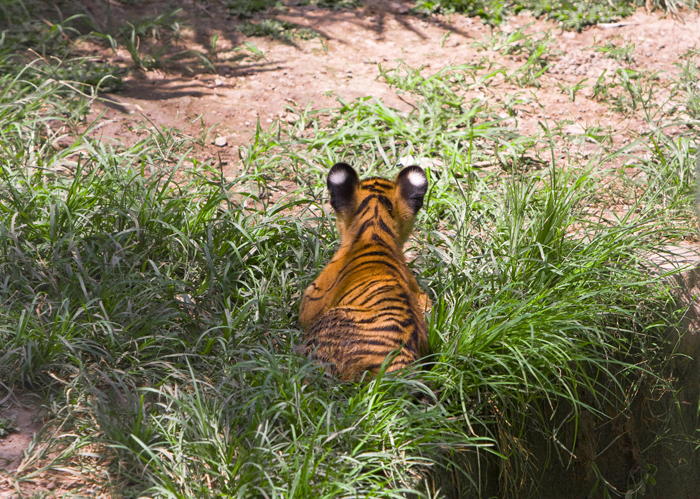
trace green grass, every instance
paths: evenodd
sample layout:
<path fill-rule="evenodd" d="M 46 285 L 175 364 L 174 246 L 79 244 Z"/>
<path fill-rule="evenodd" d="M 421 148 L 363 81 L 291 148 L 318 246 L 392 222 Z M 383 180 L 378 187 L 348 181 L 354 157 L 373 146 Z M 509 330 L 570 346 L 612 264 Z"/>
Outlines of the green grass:
<path fill-rule="evenodd" d="M 531 101 L 517 93 L 500 103 L 464 95 L 489 87 L 497 74 L 523 80 L 539 64 L 541 40 L 515 49 L 524 40 L 492 40 L 505 50 L 522 50 L 523 66 L 511 73 L 484 60 L 431 73 L 402 64 L 380 68 L 383 80 L 415 106 L 408 114 L 369 97 L 343 102 L 329 109 L 290 109 L 301 118 L 257 129 L 253 141 L 243 149 L 238 178 L 223 178 L 219 164 L 197 160 L 206 135 L 144 124 L 145 137 L 130 146 L 88 138 L 86 117 L 92 83 L 85 79 L 79 89 L 66 78 L 81 60 L 67 55 L 54 65 L 67 69 L 49 80 L 40 60 L 24 67 L 16 48 L 50 36 L 48 25 L 31 40 L 7 42 L 0 60 L 0 210 L 0 386 L 43 394 L 50 420 L 11 479 L 22 485 L 46 471 L 93 480 L 103 492 L 124 497 L 488 497 L 535 493 L 541 471 L 555 462 L 567 465 L 584 440 L 585 420 L 605 426 L 616 417 L 634 418 L 634 406 L 643 402 L 657 410 L 674 406 L 665 329 L 675 321 L 668 286 L 645 258 L 667 243 L 695 235 L 693 203 L 697 138 L 692 104 L 697 96 L 687 66 L 663 110 L 646 97 L 653 78 L 618 80 L 608 90 L 654 127 L 623 149 L 613 147 L 607 131 L 592 127 L 579 139 L 569 137 L 555 124 L 527 137 L 504 125 L 499 113 Z M 429 319 L 432 367 L 357 383 L 339 383 L 294 349 L 303 342 L 297 315 L 302 291 L 331 257 L 338 240 L 332 217 L 324 210 L 327 167 L 344 159 L 368 175 L 392 176 L 403 162 L 421 162 L 430 177 L 430 189 L 410 243 L 413 269 L 434 303 Z M 640 433 L 640 466 L 622 481 L 607 482 L 595 455 L 587 465 L 591 494 L 632 493 L 652 480 L 655 443 Z M 297 187 L 275 202 L 269 195 L 290 179 Z M 55 144 L 62 124 L 76 141 L 68 147 Z M 588 139 L 599 146 L 591 156 L 578 153 Z M 664 436 L 663 417 L 644 421 Z M 622 160 L 627 168 L 613 174 L 605 166 Z M 603 218 L 603 209 L 625 206 Z"/>
<path fill-rule="evenodd" d="M 614 0 L 603 2 L 596 0 L 573 1 L 569 0 L 516 0 L 509 3 L 498 0 L 417 0 L 413 11 L 427 15 L 440 12 L 446 14 L 457 12 L 473 17 L 477 16 L 491 25 L 498 25 L 510 16 L 524 10 L 529 11 L 537 18 L 543 17 L 558 22 L 563 29 L 579 31 L 588 26 L 617 21 L 632 14 L 638 7 L 647 5 L 640 0 Z M 693 0 L 686 1 L 654 1 L 653 6 L 667 11 L 674 15 L 679 15 L 682 11 L 695 9 L 697 3 Z"/>
<path fill-rule="evenodd" d="M 247 36 L 267 36 L 273 38 L 291 41 L 296 38 L 297 39 L 308 40 L 313 38 L 317 38 L 319 34 L 309 28 L 304 28 L 292 23 L 275 19 L 263 19 L 257 23 L 247 22 L 238 26 L 238 30 Z"/>

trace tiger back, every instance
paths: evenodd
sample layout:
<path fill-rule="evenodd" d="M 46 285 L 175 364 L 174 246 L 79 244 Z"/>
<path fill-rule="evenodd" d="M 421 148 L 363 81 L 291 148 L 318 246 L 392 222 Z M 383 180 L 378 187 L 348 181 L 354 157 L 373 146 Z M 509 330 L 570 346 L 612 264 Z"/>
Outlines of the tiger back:
<path fill-rule="evenodd" d="M 416 215 L 422 206 L 428 183 L 424 170 L 417 166 L 406 167 L 392 180 L 372 178 L 361 181 L 353 168 L 345 163 L 337 163 L 329 172 L 327 183 L 341 241 L 339 249 L 319 275 L 305 290 L 300 309 L 300 322 L 304 330 L 308 349 L 321 361 L 329 364 L 330 370 L 344 380 L 357 379 L 367 370 L 376 376 L 387 357 L 390 362 L 386 372 L 396 371 L 430 354 L 425 314 L 430 300 L 420 289 L 405 260 L 403 247 L 412 230 Z"/>

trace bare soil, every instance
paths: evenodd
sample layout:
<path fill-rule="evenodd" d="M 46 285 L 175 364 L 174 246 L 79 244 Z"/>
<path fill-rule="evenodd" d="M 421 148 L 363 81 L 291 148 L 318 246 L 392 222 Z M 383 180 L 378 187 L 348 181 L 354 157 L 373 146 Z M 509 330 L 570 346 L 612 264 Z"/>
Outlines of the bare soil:
<path fill-rule="evenodd" d="M 0 439 L 0 469 L 7 473 L 0 472 L 0 498 L 4 499 L 13 495 L 16 490 L 12 481 L 9 476 L 17 471 L 27 450 L 34 438 L 40 431 L 44 425 L 43 416 L 45 412 L 41 408 L 38 400 L 26 397 L 19 398 L 8 395 L 0 404 L 0 418 L 13 421 L 14 431 Z M 56 489 L 55 483 L 48 488 Z M 41 488 L 48 490 L 45 486 Z M 25 488 L 25 493 L 29 491 Z"/>
<path fill-rule="evenodd" d="M 107 62 L 131 69 L 125 90 L 94 102 L 91 115 L 94 120 L 102 112 L 107 121 L 91 133 L 129 143 L 138 140 L 145 117 L 153 126 L 178 126 L 196 135 L 201 129 L 200 118 L 207 129 L 215 125 L 200 156 L 223 161 L 225 174 L 235 177 L 239 146 L 249 143 L 257 123 L 266 128 L 276 119 L 295 120 L 293 109 L 336 107 L 338 97 L 348 100 L 369 95 L 381 99 L 389 106 L 406 111 L 412 106 L 379 78 L 379 65 L 391 68 L 400 60 L 413 67 L 425 66 L 424 76 L 450 65 L 478 63 L 483 57 L 512 69 L 523 64 L 522 60 L 473 46 L 492 30 L 478 19 L 458 15 L 425 17 L 409 14 L 410 4 L 398 1 L 377 1 L 356 10 L 336 10 L 294 5 L 273 16 L 319 32 L 319 39 L 286 41 L 267 38 L 250 38 L 265 54 L 265 59 L 243 58 L 233 50 L 247 40 L 237 29 L 241 21 L 231 15 L 222 2 L 180 1 L 186 23 L 177 50 L 192 49 L 207 53 L 212 35 L 219 34 L 215 60 L 217 74 L 208 73 L 201 67 L 167 67 L 146 72 L 134 68 L 129 54 L 123 48 L 113 53 L 101 47 L 88 47 Z M 700 17 L 697 12 L 685 13 L 682 20 L 642 10 L 614 26 L 591 27 L 579 33 L 561 31 L 554 23 L 536 19 L 527 13 L 513 17 L 501 29 L 508 32 L 529 25 L 527 33 L 552 31 L 562 56 L 540 80 L 540 88 L 520 88 L 501 80 L 482 90 L 487 98 L 500 100 L 517 92 L 534 97 L 532 105 L 518 107 L 517 125 L 522 135 L 535 134 L 540 120 L 570 120 L 582 130 L 595 123 L 615 130 L 616 146 L 635 137 L 648 126 L 641 119 L 612 111 L 609 106 L 594 99 L 590 88 L 582 89 L 573 103 L 556 83 L 570 86 L 586 78 L 590 87 L 603 72 L 618 69 L 622 64 L 590 49 L 593 45 L 635 43 L 634 67 L 658 72 L 662 82 L 671 80 L 678 71 L 679 56 L 700 42 Z M 13 477 L 33 437 L 42 427 L 41 412 L 36 406 L 13 404 L 0 405 L 0 417 L 15 417 L 19 432 L 0 439 L 0 499 L 41 492 L 51 497 L 62 497 L 74 483 L 56 474 L 18 483 Z M 168 2 L 156 1 L 131 6 L 111 1 L 111 13 L 115 23 L 162 12 Z M 106 14 L 89 1 L 84 8 L 99 21 Z M 687 247 L 679 250 L 687 262 Z M 95 488 L 93 497 L 103 493 Z M 213 144 L 217 136 L 221 145 Z"/>
<path fill-rule="evenodd" d="M 330 10 L 307 6 L 293 6 L 273 16 L 319 32 L 320 39 L 288 41 L 257 37 L 249 39 L 265 53 L 265 60 L 239 59 L 241 52 L 231 52 L 247 39 L 237 30 L 240 20 L 230 16 L 226 7 L 213 1 L 205 6 L 191 1 L 181 3 L 190 27 L 183 32 L 182 46 L 207 53 L 211 37 L 218 33 L 216 74 L 172 70 L 134 71 L 126 78 L 127 90 L 107 97 L 116 104 L 94 104 L 94 115 L 105 110 L 109 122 L 95 132 L 129 142 L 138 138 L 137 127 L 145 117 L 155 125 L 183 127 L 197 119 L 189 129 L 194 133 L 201 117 L 206 127 L 216 126 L 208 138 L 226 137 L 226 146 L 218 147 L 211 143 L 201 158 L 218 157 L 227 162 L 225 173 L 235 175 L 238 146 L 249 142 L 258 120 L 264 128 L 278 118 L 295 119 L 288 107 L 304 109 L 308 105 L 318 109 L 337 105 L 337 97 L 348 100 L 369 95 L 381 99 L 389 106 L 406 111 L 411 107 L 379 77 L 379 66 L 393 68 L 400 59 L 412 67 L 424 66 L 426 76 L 448 65 L 478 63 L 483 57 L 512 69 L 521 65 L 524 61 L 471 46 L 491 34 L 491 28 L 477 19 L 458 15 L 425 17 L 408 14 L 409 3 L 380 1 L 356 10 Z M 688 13 L 680 20 L 640 10 L 617 27 L 592 27 L 580 33 L 563 32 L 554 23 L 536 19 L 527 13 L 512 17 L 502 29 L 509 32 L 530 24 L 527 33 L 552 31 L 562 56 L 540 80 L 541 88 L 522 89 L 504 81 L 483 89 L 486 97 L 499 100 L 507 94 L 534 92 L 538 104 L 518 109 L 518 128 L 524 135 L 536 133 L 538 120 L 572 120 L 583 129 L 595 123 L 616 130 L 616 140 L 622 141 L 647 127 L 641 119 L 611 111 L 607 105 L 593 99 L 591 87 L 604 70 L 613 71 L 623 65 L 592 50 L 593 45 L 635 43 L 634 67 L 657 72 L 662 80 L 670 80 L 678 71 L 679 56 L 700 42 L 700 17 L 697 12 Z M 162 11 L 166 4 L 156 1 L 138 9 L 114 3 L 112 15 L 125 20 Z M 556 83 L 570 86 L 587 78 L 586 84 L 573 103 Z M 131 59 L 123 48 L 115 54 L 104 53 L 109 63 L 128 66 Z"/>

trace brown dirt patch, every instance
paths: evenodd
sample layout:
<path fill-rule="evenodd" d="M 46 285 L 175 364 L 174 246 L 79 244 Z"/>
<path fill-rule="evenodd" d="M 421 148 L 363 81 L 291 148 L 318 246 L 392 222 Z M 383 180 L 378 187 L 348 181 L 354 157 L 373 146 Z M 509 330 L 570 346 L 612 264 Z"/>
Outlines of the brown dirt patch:
<path fill-rule="evenodd" d="M 424 18 L 407 14 L 407 3 L 381 2 L 360 9 L 335 11 L 307 6 L 294 6 L 273 16 L 319 32 L 323 38 L 291 43 L 260 37 L 245 38 L 236 28 L 241 23 L 218 3 L 207 4 L 205 15 L 197 2 L 183 2 L 182 6 L 190 26 L 182 38 L 184 47 L 205 52 L 212 35 L 218 34 L 216 74 L 178 72 L 173 69 L 134 72 L 126 80 L 127 90 L 107 97 L 120 104 L 106 108 L 107 123 L 94 133 L 128 142 L 138 139 L 135 124 L 143 122 L 144 116 L 155 125 L 182 127 L 201 116 L 206 127 L 215 126 L 208 140 L 213 141 L 219 135 L 226 138 L 226 145 L 221 147 L 210 144 L 202 154 L 202 158 L 219 157 L 226 161 L 225 174 L 234 175 L 238 147 L 252 138 L 258 118 L 264 128 L 278 118 L 290 119 L 288 106 L 304 109 L 308 104 L 318 109 L 337 105 L 337 97 L 347 100 L 370 95 L 381 99 L 389 106 L 402 110 L 410 110 L 410 105 L 381 79 L 378 65 L 391 68 L 400 60 L 413 67 L 425 66 L 424 75 L 429 75 L 447 65 L 489 63 L 512 69 L 523 64 L 522 60 L 472 46 L 492 33 L 480 20 L 459 15 Z M 592 86 L 604 70 L 613 71 L 622 65 L 590 49 L 594 45 L 635 43 L 635 68 L 661 72 L 658 77 L 664 82 L 676 75 L 679 56 L 699 42 L 700 18 L 697 13 L 687 14 L 683 21 L 648 14 L 641 10 L 616 28 L 591 27 L 581 33 L 563 32 L 553 23 L 535 19 L 528 14 L 515 16 L 501 29 L 507 32 L 528 25 L 527 34 L 552 31 L 560 58 L 540 80 L 541 88 L 523 88 L 498 80 L 482 90 L 486 98 L 498 100 L 518 92 L 532 100 L 530 106 L 520 106 L 517 115 L 519 132 L 526 135 L 535 134 L 540 120 L 570 120 L 584 129 L 594 124 L 615 130 L 616 146 L 648 126 L 639 118 L 611 111 L 608 106 L 593 99 L 591 88 L 582 89 L 573 103 L 556 83 L 570 86 L 588 77 L 585 85 Z M 232 49 L 247 40 L 253 41 L 266 55 L 263 60 L 237 59 Z M 123 50 L 105 57 L 113 64 L 128 65 L 129 54 Z M 141 10 L 152 13 L 162 11 L 166 2 L 153 2 Z M 137 14 L 121 6 L 122 15 L 125 20 Z M 94 114 L 106 110 L 103 104 L 94 104 Z"/>

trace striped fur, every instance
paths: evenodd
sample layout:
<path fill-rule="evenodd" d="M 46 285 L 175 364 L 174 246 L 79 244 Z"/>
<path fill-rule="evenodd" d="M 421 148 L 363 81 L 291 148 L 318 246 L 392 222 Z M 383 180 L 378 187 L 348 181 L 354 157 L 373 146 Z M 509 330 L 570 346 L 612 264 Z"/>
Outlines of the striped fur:
<path fill-rule="evenodd" d="M 372 178 L 361 181 L 351 166 L 339 162 L 329 172 L 328 185 L 341 239 L 340 248 L 318 277 L 305 290 L 301 305 L 300 318 L 309 350 L 320 360 L 330 365 L 332 371 L 342 379 L 358 379 L 366 370 L 376 375 L 385 359 L 389 358 L 388 372 L 400 369 L 427 355 L 429 348 L 425 312 L 429 306 L 429 298 L 419 288 L 405 261 L 403 247 L 412 230 L 415 217 L 422 205 L 427 188 L 427 178 L 421 167 L 413 166 L 403 169 L 394 180 Z"/>

